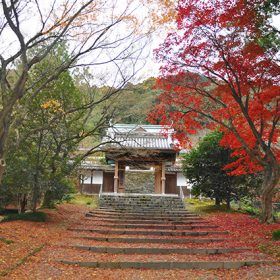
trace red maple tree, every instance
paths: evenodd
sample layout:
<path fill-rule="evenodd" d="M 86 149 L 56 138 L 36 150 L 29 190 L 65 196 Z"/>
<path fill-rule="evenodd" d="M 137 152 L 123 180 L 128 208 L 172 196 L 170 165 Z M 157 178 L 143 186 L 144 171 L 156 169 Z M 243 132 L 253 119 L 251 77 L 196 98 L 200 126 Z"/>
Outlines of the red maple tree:
<path fill-rule="evenodd" d="M 173 126 L 177 131 L 177 137 L 183 145 L 189 142 L 187 134 L 195 134 L 201 129 L 206 127 L 223 131 L 224 135 L 221 144 L 233 150 L 232 156 L 239 158 L 235 162 L 226 167 L 231 175 L 251 173 L 263 170 L 264 178 L 262 193 L 263 221 L 268 222 L 272 220 L 272 199 L 279 185 L 280 171 L 279 165 L 280 151 L 278 142 L 280 131 L 279 127 L 280 111 L 280 68 L 277 62 L 277 49 L 262 47 L 259 41 L 261 34 L 260 24 L 267 20 L 266 15 L 257 10 L 265 1 L 257 0 L 248 1 L 242 0 L 211 0 L 207 1 L 199 0 L 180 0 L 177 9 L 177 31 L 169 34 L 162 45 L 155 51 L 157 60 L 162 63 L 161 75 L 156 84 L 163 91 L 159 98 L 158 103 L 149 117 L 150 121 Z"/>

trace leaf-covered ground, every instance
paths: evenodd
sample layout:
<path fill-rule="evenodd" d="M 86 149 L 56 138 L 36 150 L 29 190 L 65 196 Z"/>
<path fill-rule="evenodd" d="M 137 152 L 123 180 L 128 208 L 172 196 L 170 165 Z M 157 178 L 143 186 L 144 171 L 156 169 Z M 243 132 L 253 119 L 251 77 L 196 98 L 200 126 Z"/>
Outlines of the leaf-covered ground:
<path fill-rule="evenodd" d="M 44 223 L 21 221 L 14 221 L 0 224 L 0 279 L 65 279 L 69 280 L 76 279 L 186 279 L 280 279 L 280 241 L 271 241 L 271 231 L 280 228 L 280 224 L 266 225 L 259 224 L 258 220 L 247 215 L 238 213 L 215 213 L 206 215 L 205 219 L 212 223 L 219 225 L 222 229 L 230 231 L 230 237 L 218 247 L 230 247 L 239 246 L 253 247 L 257 253 L 260 248 L 263 252 L 270 253 L 267 259 L 278 259 L 278 264 L 242 268 L 237 270 L 138 270 L 130 269 L 120 270 L 83 268 L 75 266 L 64 265 L 56 261 L 63 258 L 70 259 L 72 254 L 78 259 L 83 256 L 85 252 L 74 249 L 69 249 L 69 245 L 80 244 L 82 240 L 76 238 L 85 235 L 94 237 L 94 233 L 73 232 L 66 229 L 70 227 L 90 227 L 97 226 L 93 218 L 84 218 L 88 208 L 81 205 L 64 204 L 59 206 L 57 210 L 46 210 L 48 221 Z M 104 260 L 108 258 L 122 260 L 130 260 L 129 256 L 119 255 L 90 253 L 91 260 L 98 258 Z M 153 255 L 139 255 L 131 258 L 148 261 L 157 257 Z M 96 242 L 92 240 L 84 240 L 83 245 L 105 245 L 101 242 Z M 173 259 L 188 259 L 189 256 L 174 255 Z M 192 260 L 205 258 L 202 256 L 194 256 Z M 114 245 L 128 247 L 128 244 L 116 244 Z M 158 259 L 166 259 L 164 255 Z M 213 260 L 221 257 L 213 256 Z M 206 247 L 202 244 L 196 247 Z M 164 245 L 158 245 L 158 247 L 166 247 Z M 133 246 L 143 246 L 134 244 Z M 188 247 L 187 243 L 184 247 Z"/>

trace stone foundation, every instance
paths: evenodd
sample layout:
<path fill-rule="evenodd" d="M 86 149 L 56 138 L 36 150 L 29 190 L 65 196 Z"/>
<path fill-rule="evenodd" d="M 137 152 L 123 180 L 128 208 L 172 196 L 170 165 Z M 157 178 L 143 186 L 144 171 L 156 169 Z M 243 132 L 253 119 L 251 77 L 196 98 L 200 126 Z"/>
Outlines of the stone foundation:
<path fill-rule="evenodd" d="M 118 209 L 139 211 L 139 213 L 146 210 L 149 211 L 165 211 L 184 210 L 185 206 L 180 197 L 176 196 L 171 196 L 149 195 L 141 194 L 137 195 L 126 194 L 121 196 L 107 195 L 103 194 L 100 198 L 100 207 L 105 207 L 111 209 Z"/>
<path fill-rule="evenodd" d="M 154 193 L 155 177 L 154 173 L 152 172 L 126 172 L 125 177 L 125 192 L 128 193 L 144 193 L 142 194 L 149 193 Z"/>

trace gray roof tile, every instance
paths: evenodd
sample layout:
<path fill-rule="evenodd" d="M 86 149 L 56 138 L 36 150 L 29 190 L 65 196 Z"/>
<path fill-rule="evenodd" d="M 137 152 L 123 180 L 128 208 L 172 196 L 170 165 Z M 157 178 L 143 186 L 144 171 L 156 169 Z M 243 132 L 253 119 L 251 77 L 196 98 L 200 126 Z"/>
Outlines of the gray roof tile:
<path fill-rule="evenodd" d="M 158 125 L 115 125 L 107 130 L 107 135 L 103 138 L 103 142 L 112 142 L 105 145 L 105 148 L 128 149 L 126 148 L 145 149 L 173 150 L 174 144 L 172 139 L 173 129 L 166 129 L 165 127 Z"/>

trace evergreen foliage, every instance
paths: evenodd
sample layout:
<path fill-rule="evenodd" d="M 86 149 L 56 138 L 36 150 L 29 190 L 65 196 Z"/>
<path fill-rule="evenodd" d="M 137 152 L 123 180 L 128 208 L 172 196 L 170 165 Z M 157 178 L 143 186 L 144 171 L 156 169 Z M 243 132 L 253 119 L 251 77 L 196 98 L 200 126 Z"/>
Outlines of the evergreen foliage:
<path fill-rule="evenodd" d="M 272 236 L 274 240 L 280 240 L 280 230 L 275 230 L 272 234 Z"/>
<path fill-rule="evenodd" d="M 220 146 L 219 143 L 222 138 L 222 133 L 216 131 L 210 133 L 204 137 L 197 147 L 191 150 L 184 158 L 183 167 L 184 174 L 193 186 L 192 193 L 196 196 L 200 194 L 210 198 L 214 198 L 218 206 L 222 201 L 226 201 L 229 209 L 230 207 L 230 201 L 233 199 L 238 200 L 242 197 L 249 196 L 253 196 L 257 194 L 257 190 L 261 180 L 261 176 L 252 176 L 248 175 L 238 176 L 232 176 L 228 175 L 226 170 L 223 167 L 233 161 L 230 150 Z"/>

